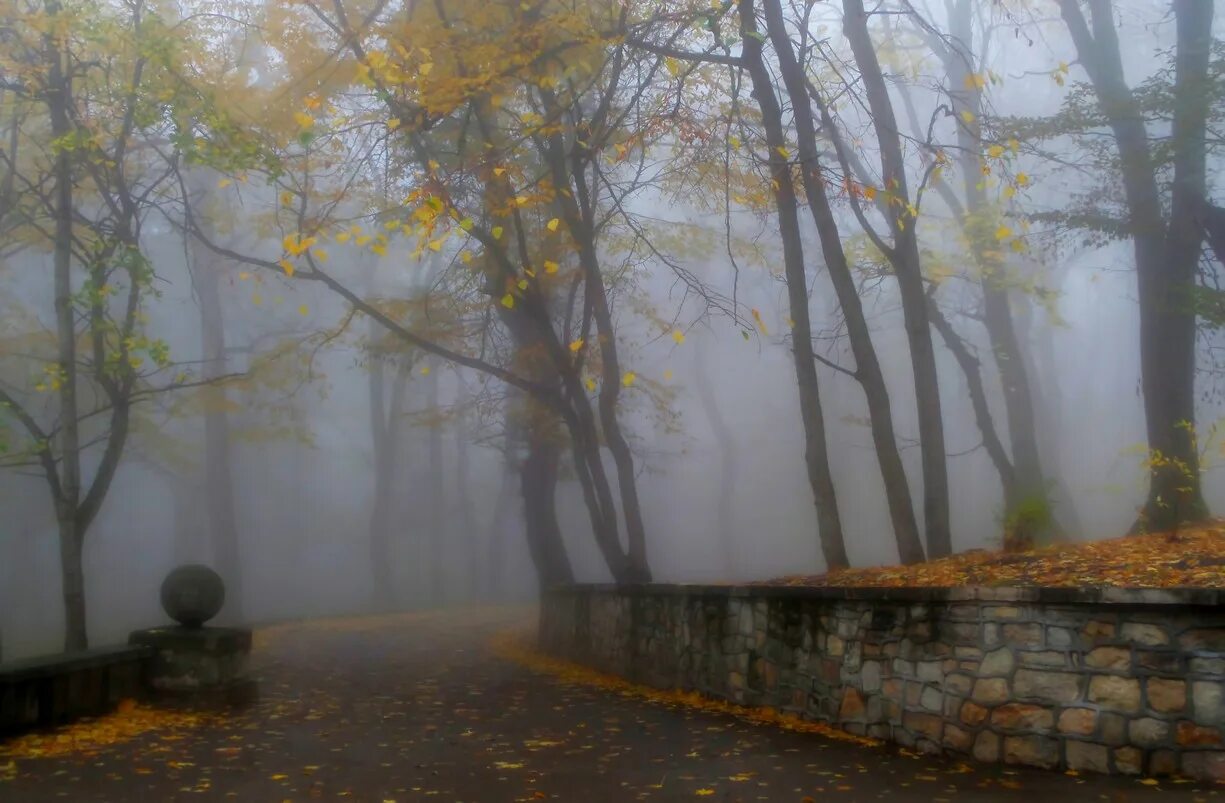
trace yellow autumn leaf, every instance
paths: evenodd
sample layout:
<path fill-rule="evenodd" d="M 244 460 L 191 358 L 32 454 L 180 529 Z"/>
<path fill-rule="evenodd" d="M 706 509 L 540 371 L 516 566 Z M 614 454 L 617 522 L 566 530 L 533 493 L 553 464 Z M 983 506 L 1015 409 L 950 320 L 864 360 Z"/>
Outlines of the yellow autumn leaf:
<path fill-rule="evenodd" d="M 870 201 L 874 200 L 877 194 L 877 189 L 872 186 L 864 186 L 862 193 L 866 199 Z"/>
<path fill-rule="evenodd" d="M 751 312 L 755 322 L 762 333 L 768 336 L 768 331 L 763 319 L 758 309 L 752 308 Z"/>
<path fill-rule="evenodd" d="M 528 286 L 528 283 L 526 279 L 522 279 L 517 282 L 518 289 L 522 290 L 526 290 Z"/>
<path fill-rule="evenodd" d="M 626 371 L 622 378 L 622 382 L 624 386 L 628 387 L 632 385 L 636 379 L 636 374 L 632 371 Z"/>
<path fill-rule="evenodd" d="M 503 226 L 496 226 L 491 229 L 491 233 L 492 237 L 496 240 L 500 240 L 503 233 Z"/>
<path fill-rule="evenodd" d="M 560 222 L 558 218 L 554 218 L 548 221 L 547 226 L 548 230 L 552 232 L 556 232 L 558 228 Z"/>
<path fill-rule="evenodd" d="M 506 171 L 506 169 L 502 167 L 495 167 L 493 170 L 494 175 L 499 177 L 503 175 Z"/>
<path fill-rule="evenodd" d="M 335 240 L 337 243 L 342 244 L 346 243 L 350 240 L 352 235 L 348 231 L 342 232 L 336 235 Z"/>
<path fill-rule="evenodd" d="M 232 180 L 228 178 L 222 178 L 218 183 L 218 188 L 224 189 L 232 184 Z"/>
<path fill-rule="evenodd" d="M 715 790 L 708 788 L 701 788 L 695 791 L 695 795 L 700 796 L 709 796 L 715 794 Z"/>
<path fill-rule="evenodd" d="M 1025 172 L 1021 172 L 1017 174 L 1015 179 L 1018 186 L 1024 187 L 1028 186 L 1031 182 L 1030 178 Z"/>
<path fill-rule="evenodd" d="M 509 309 L 514 308 L 514 298 L 512 294 L 508 292 L 501 299 L 501 304 L 505 307 Z"/>
<path fill-rule="evenodd" d="M 775 149 L 783 159 L 790 159 L 790 153 L 788 149 L 784 146 L 779 146 Z"/>
<path fill-rule="evenodd" d="M 1006 199 L 1012 199 L 1016 195 L 1016 191 L 1014 187 L 1010 186 L 1005 186 L 1003 190 L 1003 194 Z"/>
<path fill-rule="evenodd" d="M 300 128 L 304 129 L 308 129 L 314 126 L 315 121 L 312 116 L 303 112 L 295 112 L 293 118 Z"/>
<path fill-rule="evenodd" d="M 963 110 L 960 115 L 962 119 L 966 124 L 971 123 L 975 120 L 975 116 L 971 112 L 967 110 Z"/>
<path fill-rule="evenodd" d="M 546 260 L 543 262 L 546 273 L 551 274 L 557 273 L 559 269 L 559 265 L 555 262 L 550 260 Z"/>
<path fill-rule="evenodd" d="M 427 76 L 431 73 L 434 66 L 433 62 L 427 62 L 419 65 L 418 70 L 422 76 Z"/>
<path fill-rule="evenodd" d="M 307 304 L 303 304 L 298 307 L 298 313 L 301 315 L 306 316 L 309 311 Z"/>
<path fill-rule="evenodd" d="M 473 258 L 471 253 L 468 251 L 463 251 L 460 255 L 461 261 L 465 264 L 471 264 Z"/>
<path fill-rule="evenodd" d="M 278 264 L 283 270 L 287 276 L 291 277 L 295 274 L 295 269 L 292 263 L 285 259 L 280 259 Z"/>
<path fill-rule="evenodd" d="M 1002 225 L 996 229 L 994 236 L 997 241 L 1002 241 L 1012 236 L 1013 232 L 1008 226 Z"/>
<path fill-rule="evenodd" d="M 596 388 L 596 383 L 594 379 L 588 377 L 585 381 L 585 386 L 589 392 L 594 392 Z"/>
<path fill-rule="evenodd" d="M 667 56 L 664 60 L 665 66 L 669 74 L 674 77 L 678 75 L 681 69 L 679 60 L 671 56 Z"/>
<path fill-rule="evenodd" d="M 988 155 L 993 158 L 999 158 L 1003 155 L 1004 151 L 1003 147 L 999 145 L 994 145 L 988 148 Z"/>
<path fill-rule="evenodd" d="M 328 253 L 325 249 L 317 248 L 311 252 L 315 259 L 321 262 L 327 262 L 329 257 Z"/>
<path fill-rule="evenodd" d="M 678 329 L 674 329 L 671 334 L 674 341 L 678 345 L 683 343 L 685 339 L 684 333 Z"/>
<path fill-rule="evenodd" d="M 571 352 L 576 352 L 580 350 L 584 345 L 584 341 L 581 337 L 573 341 L 569 344 L 569 348 Z"/>
<path fill-rule="evenodd" d="M 729 145 L 734 149 L 738 149 L 741 145 L 741 140 L 735 136 L 731 136 L 728 141 Z"/>
<path fill-rule="evenodd" d="M 441 239 L 437 240 L 429 241 L 428 246 L 432 251 L 439 252 L 441 249 L 443 243 Z"/>
<path fill-rule="evenodd" d="M 422 376 L 428 376 L 431 371 L 431 366 L 426 365 L 421 368 L 420 372 Z"/>
<path fill-rule="evenodd" d="M 387 122 L 387 127 L 389 131 L 394 131 L 400 127 L 401 123 L 401 119 L 392 117 Z"/>

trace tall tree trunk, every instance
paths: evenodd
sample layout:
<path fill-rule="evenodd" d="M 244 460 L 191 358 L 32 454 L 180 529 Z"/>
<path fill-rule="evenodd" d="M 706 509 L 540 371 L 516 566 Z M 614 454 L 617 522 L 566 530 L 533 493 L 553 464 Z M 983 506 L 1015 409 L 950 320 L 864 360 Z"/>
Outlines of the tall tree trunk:
<path fill-rule="evenodd" d="M 485 542 L 485 550 L 487 563 L 485 574 L 486 599 L 498 600 L 503 589 L 506 524 L 513 518 L 514 489 L 516 477 L 516 472 L 507 455 L 498 494 L 493 507 L 490 521 L 486 529 Z"/>
<path fill-rule="evenodd" d="M 202 378 L 210 382 L 202 390 L 205 403 L 204 424 L 204 463 L 206 508 L 216 569 L 226 584 L 225 617 L 231 621 L 242 621 L 244 617 L 242 563 L 232 473 L 231 443 L 226 390 L 215 382 L 226 373 L 224 320 L 219 289 L 219 263 L 200 242 L 193 242 L 190 274 L 199 309 L 203 358 Z"/>
<path fill-rule="evenodd" d="M 893 236 L 893 246 L 886 253 L 897 280 L 910 353 L 918 417 L 923 474 L 925 526 L 928 556 L 932 558 L 947 556 L 952 552 L 946 451 L 937 371 L 924 289 L 916 231 L 917 220 L 908 217 L 909 190 L 899 131 L 891 100 L 869 32 L 862 0 L 844 0 L 844 30 L 865 87 L 869 108 L 881 155 L 882 175 L 885 185 L 902 203 L 889 206 L 888 220 Z"/>
<path fill-rule="evenodd" d="M 805 440 L 805 461 L 816 507 L 821 548 L 828 569 L 847 567 L 848 561 L 830 464 L 813 347 L 807 283 L 798 210 L 790 163 L 781 155 L 787 152 L 781 109 L 762 51 L 762 37 L 757 28 L 753 0 L 740 0 L 740 13 L 743 37 L 743 56 L 762 115 L 775 200 L 777 206 L 792 329 L 792 347 Z"/>
<path fill-rule="evenodd" d="M 457 417 L 454 430 L 456 498 L 458 518 L 462 532 L 462 539 L 467 548 L 466 563 L 470 600 L 476 600 L 480 590 L 480 541 L 474 519 L 470 489 L 470 483 L 468 430 L 466 425 L 467 413 L 462 407 L 466 400 L 460 399 L 461 410 Z"/>
<path fill-rule="evenodd" d="M 862 387 L 868 404 L 870 426 L 900 559 L 905 564 L 921 562 L 925 556 L 915 517 L 911 493 L 895 435 L 888 391 L 856 285 L 842 245 L 838 227 L 820 171 L 815 120 L 812 114 L 807 82 L 788 36 L 779 0 L 765 0 L 764 5 L 768 31 L 779 61 L 780 72 L 793 109 L 805 196 L 819 235 L 823 257 L 843 314 L 856 366 L 854 377 Z M 827 126 L 833 124 L 825 112 Z"/>
<path fill-rule="evenodd" d="M 71 271 L 72 256 L 73 200 L 72 150 L 60 147 L 54 155 L 54 304 L 56 323 L 60 413 L 59 447 L 61 463 L 55 506 L 59 537 L 63 599 L 65 612 L 65 651 L 83 650 L 88 646 L 83 559 L 84 530 L 78 520 L 81 491 L 80 436 L 78 422 L 76 332 Z M 71 134 L 73 127 L 68 114 L 73 85 L 63 63 L 67 55 L 61 51 L 52 33 L 46 36 L 48 72 L 47 101 L 52 139 L 56 141 Z M 53 26 L 61 5 L 53 0 L 46 7 Z"/>
<path fill-rule="evenodd" d="M 737 452 L 735 444 L 735 434 L 727 424 L 710 381 L 705 340 L 698 344 L 695 361 L 695 385 L 700 403 L 712 429 L 719 457 L 719 484 L 718 497 L 715 509 L 723 558 L 723 571 L 729 580 L 739 564 L 736 552 L 736 539 L 733 515 L 733 499 L 736 487 L 737 467 Z"/>
<path fill-rule="evenodd" d="M 633 456 L 617 413 L 622 377 L 612 313 L 596 246 L 596 209 L 584 174 L 585 164 L 581 149 L 575 149 L 568 170 L 563 138 L 559 133 L 550 137 L 548 153 L 553 178 L 557 186 L 572 188 L 570 192 L 559 193 L 556 200 L 571 236 L 576 242 L 580 265 L 583 271 L 585 301 L 592 314 L 598 335 L 602 378 L 597 402 L 601 429 L 617 473 L 617 482 L 627 539 L 627 567 L 623 573 L 625 582 L 650 582 L 651 576 L 646 549 L 645 527 L 638 492 Z M 568 376 L 571 387 L 581 387 L 577 376 Z"/>
<path fill-rule="evenodd" d="M 397 598 L 394 579 L 392 546 L 393 506 L 392 492 L 395 485 L 400 444 L 399 434 L 403 415 L 403 402 L 408 380 L 409 368 L 405 362 L 396 370 L 389 404 L 386 398 L 386 367 L 382 357 L 375 354 L 370 367 L 369 384 L 370 423 L 374 458 L 375 488 L 370 514 L 368 539 L 372 579 L 372 595 L 374 604 L 379 608 L 390 609 L 396 605 Z"/>
<path fill-rule="evenodd" d="M 1090 17 L 1087 21 L 1077 0 L 1059 0 L 1061 12 L 1111 129 L 1121 159 L 1121 172 L 1135 254 L 1140 318 L 1141 383 L 1144 394 L 1146 426 L 1150 453 L 1148 498 L 1135 529 L 1167 530 L 1182 522 L 1203 520 L 1209 512 L 1202 496 L 1199 459 L 1194 430 L 1195 331 L 1196 325 L 1193 297 L 1203 233 L 1194 216 L 1204 198 L 1207 65 L 1210 54 L 1213 3 L 1200 0 L 1174 0 L 1176 32 L 1174 116 L 1171 139 L 1175 156 L 1170 219 L 1166 225 L 1144 117 L 1126 81 L 1110 0 L 1089 0 Z"/>
<path fill-rule="evenodd" d="M 446 504 L 442 434 L 440 422 L 434 421 L 429 424 L 427 435 L 428 469 L 427 484 L 429 491 L 427 549 L 428 558 L 426 564 L 430 573 L 431 602 L 435 604 L 446 603 L 449 585 L 445 576 L 445 552 L 446 540 L 444 532 Z M 438 366 L 434 365 L 425 380 L 428 409 L 436 417 L 440 412 Z"/>
<path fill-rule="evenodd" d="M 1004 486 L 1007 522 L 1019 529 L 1019 547 L 1060 530 L 1055 522 L 1037 439 L 1037 425 L 1030 377 L 1014 324 L 1004 260 L 990 257 L 971 222 L 974 215 L 983 213 L 988 207 L 979 167 L 982 149 L 980 122 L 982 111 L 982 91 L 972 77 L 975 63 L 971 45 L 973 38 L 973 9 L 970 0 L 958 0 L 950 20 L 950 46 L 940 50 L 957 119 L 958 157 L 965 201 L 963 208 L 952 203 L 971 244 L 971 251 L 981 273 L 980 284 L 983 297 L 983 319 L 1001 382 L 1013 468 L 1010 480 L 1001 475 Z M 938 189 L 944 196 L 953 192 L 943 183 Z"/>
<path fill-rule="evenodd" d="M 528 453 L 520 468 L 521 488 L 524 505 L 527 543 L 536 569 L 541 591 L 573 582 L 573 574 L 556 515 L 555 495 L 561 449 L 548 433 L 528 431 Z"/>

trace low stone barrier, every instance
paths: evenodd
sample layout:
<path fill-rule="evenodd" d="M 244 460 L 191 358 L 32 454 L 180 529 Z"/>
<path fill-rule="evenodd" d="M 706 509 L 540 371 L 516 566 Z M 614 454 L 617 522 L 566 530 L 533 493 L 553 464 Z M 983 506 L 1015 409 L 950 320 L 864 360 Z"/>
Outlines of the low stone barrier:
<path fill-rule="evenodd" d="M 1178 775 L 1225 781 L 1225 591 L 1206 589 L 1151 590 L 1075 588 L 850 589 L 660 585 L 626 586 L 579 585 L 549 591 L 542 600 L 540 638 L 546 652 L 656 687 L 694 690 L 742 704 L 773 707 L 920 750 L 970 756 L 980 761 L 1123 774 Z"/>
<path fill-rule="evenodd" d="M 152 650 L 139 646 L 122 646 L 96 649 L 63 655 L 43 657 L 0 665 L 0 736 L 32 728 L 61 724 L 86 716 L 96 716 L 113 710 L 123 699 L 142 697 L 145 689 L 145 674 Z"/>

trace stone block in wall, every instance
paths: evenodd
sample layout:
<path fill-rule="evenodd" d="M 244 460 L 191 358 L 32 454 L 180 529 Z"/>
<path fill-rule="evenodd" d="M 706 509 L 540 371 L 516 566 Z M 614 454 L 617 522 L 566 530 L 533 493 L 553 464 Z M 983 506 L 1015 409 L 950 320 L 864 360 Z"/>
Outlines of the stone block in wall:
<path fill-rule="evenodd" d="M 1057 724 L 1058 731 L 1062 733 L 1083 736 L 1090 736 L 1097 730 L 1098 713 L 1095 709 L 1083 708 L 1065 708 L 1060 713 Z"/>
<path fill-rule="evenodd" d="M 1155 712 L 1163 714 L 1179 713 L 1185 710 L 1187 701 L 1186 686 L 1186 681 L 1179 679 L 1172 679 L 1151 677 L 1145 681 L 1145 691 L 1148 708 Z"/>
<path fill-rule="evenodd" d="M 1066 765 L 1070 770 L 1106 773 L 1110 772 L 1110 758 L 1109 749 L 1105 746 L 1087 742 L 1071 740 L 1065 743 L 1065 757 Z"/>
<path fill-rule="evenodd" d="M 1164 646 L 1170 643 L 1169 634 L 1160 626 L 1153 624 L 1134 622 L 1127 622 L 1123 624 L 1119 635 L 1121 639 L 1139 645 L 1151 647 Z"/>
<path fill-rule="evenodd" d="M 967 701 L 962 704 L 959 715 L 960 722 L 973 727 L 977 727 L 987 720 L 990 714 L 989 709 L 972 701 Z"/>
<path fill-rule="evenodd" d="M 995 763 L 1000 761 L 1000 737 L 995 733 L 988 731 L 981 731 L 976 737 L 972 750 L 972 754 L 976 760 L 988 763 Z"/>
<path fill-rule="evenodd" d="M 942 730 L 944 726 L 944 719 L 938 715 L 914 711 L 906 711 L 903 716 L 902 723 L 904 728 L 908 729 L 916 734 L 924 736 L 933 741 L 939 743 L 942 738 Z"/>
<path fill-rule="evenodd" d="M 1137 748 L 1129 746 L 1125 746 L 1114 749 L 1114 764 L 1116 772 L 1126 775 L 1138 775 L 1142 773 L 1143 769 L 1142 763 L 1143 759 L 1143 752 Z"/>
<path fill-rule="evenodd" d="M 1187 748 L 1217 747 L 1225 744 L 1225 740 L 1219 727 L 1202 725 L 1184 720 L 1177 722 L 1176 733 L 1176 739 L 1179 746 Z"/>
<path fill-rule="evenodd" d="M 1197 681 L 1192 682 L 1192 708 L 1195 721 L 1204 724 L 1225 724 L 1225 682 Z"/>
<path fill-rule="evenodd" d="M 1185 673 L 1185 659 L 1183 655 L 1170 651 L 1137 650 L 1135 654 L 1135 666 L 1140 673 L 1149 673 L 1181 675 Z"/>
<path fill-rule="evenodd" d="M 1131 668 L 1131 648 L 1112 646 L 1100 646 L 1092 649 L 1084 655 L 1084 665 L 1094 669 L 1126 671 Z"/>
<path fill-rule="evenodd" d="M 1041 668 L 1067 668 L 1069 664 L 1069 653 L 1065 651 L 1041 650 L 1032 651 L 1028 650 L 1021 650 L 1016 652 L 1016 658 L 1022 666 Z"/>
<path fill-rule="evenodd" d="M 1048 671 L 1024 668 L 1016 671 L 1013 681 L 1013 692 L 1018 698 L 1057 703 L 1070 703 L 1079 699 L 1081 692 L 1081 675 L 1069 672 Z"/>
<path fill-rule="evenodd" d="M 1147 717 L 1141 717 L 1130 722 L 1128 728 L 1128 734 L 1130 742 L 1135 745 L 1146 748 L 1151 748 L 1164 744 L 1168 739 L 1171 733 L 1171 727 L 1168 721 Z"/>
<path fill-rule="evenodd" d="M 1003 678 L 981 678 L 976 681 L 972 693 L 972 699 L 978 703 L 988 705 L 995 705 L 1005 702 L 1010 696 L 1007 680 Z"/>
<path fill-rule="evenodd" d="M 1131 713 L 1140 712 L 1141 706 L 1139 679 L 1109 675 L 1098 675 L 1090 678 L 1088 693 L 1089 700 L 1111 709 Z"/>
<path fill-rule="evenodd" d="M 998 707 L 992 711 L 990 721 L 993 728 L 1002 730 L 1013 731 L 1017 730 L 1046 732 L 1052 729 L 1055 723 L 1055 716 L 1051 709 L 1033 704 L 1021 703 L 1007 703 Z"/>
<path fill-rule="evenodd" d="M 1209 652 L 1213 652 L 1225 654 L 1225 627 L 1209 628 L 1193 629 L 1186 632 L 1179 637 L 1180 646 L 1185 650 Z"/>
<path fill-rule="evenodd" d="M 1225 782 L 1225 752 L 1213 751 L 1215 752 L 1185 752 L 1182 757 L 1182 773 L 1190 777 L 1221 782 Z"/>
<path fill-rule="evenodd" d="M 1028 735 L 1024 736 L 1005 736 L 1003 742 L 1003 759 L 1005 763 L 1040 767 L 1049 769 L 1058 766 L 1060 759 L 1059 740 L 1050 737 L 1039 735 Z"/>
<path fill-rule="evenodd" d="M 1035 622 L 1029 623 L 1011 623 L 1002 625 L 1002 639 L 1009 645 L 1019 647 L 1043 647 L 1043 626 Z"/>

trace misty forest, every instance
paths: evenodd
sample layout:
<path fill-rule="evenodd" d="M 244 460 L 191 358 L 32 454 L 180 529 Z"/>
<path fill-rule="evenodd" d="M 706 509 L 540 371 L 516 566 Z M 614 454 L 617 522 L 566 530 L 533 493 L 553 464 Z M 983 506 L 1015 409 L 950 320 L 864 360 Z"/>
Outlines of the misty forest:
<path fill-rule="evenodd" d="M 1225 337 L 1225 17 L 1206 0 L 288 0 L 1 0 L 0 23 L 0 625 L 5 659 L 122 641 L 129 630 L 158 620 L 157 589 L 171 567 L 204 562 L 225 579 L 224 623 L 258 622 L 521 601 L 564 583 L 741 582 L 928 562 L 977 549 L 999 553 L 1200 526 L 1225 505 Z"/>

